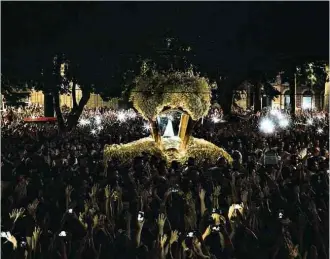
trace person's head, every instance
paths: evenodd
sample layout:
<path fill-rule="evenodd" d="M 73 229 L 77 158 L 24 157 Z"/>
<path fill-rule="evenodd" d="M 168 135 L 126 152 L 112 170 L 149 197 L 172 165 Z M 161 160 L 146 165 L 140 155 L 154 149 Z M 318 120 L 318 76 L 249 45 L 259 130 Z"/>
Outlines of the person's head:
<path fill-rule="evenodd" d="M 242 147 L 242 142 L 239 138 L 234 144 L 233 148 L 238 150 L 242 150 L 242 149 L 243 145 Z"/>
<path fill-rule="evenodd" d="M 139 156 L 137 157 L 135 157 L 133 161 L 133 168 L 136 170 L 142 169 L 143 165 L 143 158 Z"/>
<path fill-rule="evenodd" d="M 297 155 L 291 155 L 291 156 L 290 160 L 292 165 L 296 166 L 299 162 L 299 156 Z"/>
<path fill-rule="evenodd" d="M 78 159 L 78 163 L 80 167 L 87 167 L 87 163 L 88 161 L 86 156 L 80 156 Z"/>
<path fill-rule="evenodd" d="M 219 157 L 216 164 L 218 165 L 216 166 L 223 167 L 227 165 L 227 161 L 224 157 L 220 156 L 222 157 Z"/>
<path fill-rule="evenodd" d="M 175 171 L 179 169 L 179 162 L 175 160 L 174 159 L 171 163 L 171 169 L 173 169 Z"/>
<path fill-rule="evenodd" d="M 188 166 L 194 166 L 195 164 L 195 159 L 193 157 L 189 157 L 187 163 Z"/>
<path fill-rule="evenodd" d="M 248 150 L 252 151 L 253 149 L 254 151 L 254 144 L 251 140 L 250 143 L 249 141 L 247 146 Z"/>
<path fill-rule="evenodd" d="M 314 159 L 309 159 L 307 162 L 307 168 L 312 171 L 317 171 L 319 167 L 318 164 L 318 162 Z"/>
<path fill-rule="evenodd" d="M 291 154 L 297 154 L 298 152 L 297 146 L 295 145 L 293 145 L 291 150 Z"/>
<path fill-rule="evenodd" d="M 142 158 L 145 163 L 149 161 L 149 156 L 147 152 L 142 152 Z"/>
<path fill-rule="evenodd" d="M 319 147 L 315 147 L 313 150 L 313 156 L 319 156 L 320 154 L 320 148 Z"/>
<path fill-rule="evenodd" d="M 320 146 L 320 142 L 321 141 L 317 140 L 315 142 L 315 147 L 319 147 Z"/>
<path fill-rule="evenodd" d="M 165 176 L 167 171 L 166 168 L 166 162 L 165 160 L 161 160 L 159 163 L 158 168 L 158 172 L 160 176 Z"/>

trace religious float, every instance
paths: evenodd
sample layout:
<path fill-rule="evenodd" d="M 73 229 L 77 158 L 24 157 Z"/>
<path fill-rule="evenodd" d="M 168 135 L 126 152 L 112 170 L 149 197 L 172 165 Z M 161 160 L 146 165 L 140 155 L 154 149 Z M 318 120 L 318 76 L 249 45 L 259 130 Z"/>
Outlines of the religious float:
<path fill-rule="evenodd" d="M 185 163 L 189 157 L 194 157 L 197 164 L 201 164 L 205 159 L 211 162 L 215 163 L 218 158 L 222 156 L 230 163 L 232 162 L 231 156 L 223 149 L 203 139 L 194 138 L 192 135 L 193 129 L 198 120 L 207 115 L 211 105 L 211 88 L 207 79 L 191 72 L 168 72 L 166 73 L 154 72 L 150 75 L 142 75 L 137 78 L 130 97 L 134 107 L 148 122 L 150 126 L 151 136 L 127 144 L 113 145 L 106 145 L 104 149 L 104 156 L 105 162 L 114 159 L 120 161 L 120 163 L 128 165 L 134 157 L 139 156 L 144 152 L 150 155 L 154 155 L 162 158 L 169 162 L 176 160 L 181 163 Z"/>

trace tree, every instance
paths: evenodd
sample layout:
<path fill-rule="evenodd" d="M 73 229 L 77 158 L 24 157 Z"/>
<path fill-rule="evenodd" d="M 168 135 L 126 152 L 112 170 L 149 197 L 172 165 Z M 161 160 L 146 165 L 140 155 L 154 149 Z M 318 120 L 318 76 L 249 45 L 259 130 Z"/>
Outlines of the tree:
<path fill-rule="evenodd" d="M 122 91 L 121 87 L 123 83 L 123 74 L 126 68 L 120 67 L 118 63 L 116 63 L 117 59 L 112 59 L 110 63 L 108 59 L 100 57 L 80 56 L 73 56 L 70 59 L 63 55 L 56 55 L 53 64 L 54 67 L 52 75 L 48 74 L 47 76 L 51 78 L 48 82 L 48 88 L 42 85 L 43 90 L 52 94 L 54 100 L 55 110 L 61 130 L 71 131 L 77 124 L 85 106 L 90 98 L 91 93 L 100 94 L 102 98 L 117 97 L 121 95 Z M 71 93 L 73 106 L 67 117 L 66 123 L 64 120 L 60 108 L 59 95 L 64 93 Z M 78 103 L 75 92 L 78 86 L 82 93 L 82 97 Z"/>

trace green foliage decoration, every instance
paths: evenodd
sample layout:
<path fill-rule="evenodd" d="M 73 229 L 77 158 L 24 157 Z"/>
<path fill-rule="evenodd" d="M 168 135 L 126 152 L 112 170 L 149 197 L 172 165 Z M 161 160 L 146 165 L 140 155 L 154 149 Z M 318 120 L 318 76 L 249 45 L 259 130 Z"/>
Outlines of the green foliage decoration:
<path fill-rule="evenodd" d="M 149 73 L 145 73 L 135 78 L 134 82 L 135 86 L 131 92 L 130 101 L 132 101 L 135 108 L 145 119 L 155 121 L 157 116 L 165 109 L 170 108 L 180 108 L 187 112 L 191 117 L 195 121 L 207 115 L 211 104 L 211 87 L 207 79 L 196 74 L 191 71 L 183 72 L 174 71 L 172 72 L 164 72 L 152 71 Z"/>
<path fill-rule="evenodd" d="M 206 159 L 212 163 L 215 164 L 219 157 L 223 157 L 229 162 L 227 163 L 232 163 L 233 159 L 231 157 L 224 149 L 220 148 L 213 144 L 205 140 L 191 137 L 188 144 L 187 151 L 181 154 L 179 153 L 176 155 L 172 154 L 172 152 L 163 151 L 157 146 L 155 142 L 151 137 L 146 137 L 148 138 L 143 138 L 136 141 L 125 144 L 115 145 L 106 145 L 104 149 L 104 163 L 113 159 L 117 159 L 121 165 L 129 166 L 134 158 L 142 155 L 142 152 L 158 157 L 170 163 L 174 159 L 183 164 L 187 161 L 189 157 L 195 158 L 197 165 L 202 165 L 204 160 Z"/>
<path fill-rule="evenodd" d="M 148 137 L 146 138 L 142 138 L 136 141 L 131 142 L 126 144 L 105 145 L 104 150 L 104 160 L 105 162 L 109 161 L 113 159 L 118 159 L 121 164 L 125 165 L 129 165 L 135 157 L 142 155 L 142 152 L 146 152 L 151 155 L 161 158 L 166 159 L 163 153 L 157 145 L 153 138 Z"/>

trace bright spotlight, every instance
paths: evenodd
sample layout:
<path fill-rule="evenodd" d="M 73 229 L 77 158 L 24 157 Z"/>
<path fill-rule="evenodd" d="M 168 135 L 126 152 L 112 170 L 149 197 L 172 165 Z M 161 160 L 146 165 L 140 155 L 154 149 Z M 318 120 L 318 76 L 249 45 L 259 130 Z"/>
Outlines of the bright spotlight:
<path fill-rule="evenodd" d="M 278 110 L 274 109 L 270 111 L 270 114 L 274 116 L 277 116 L 280 112 Z"/>
<path fill-rule="evenodd" d="M 150 125 L 148 123 L 144 123 L 143 128 L 145 131 L 149 132 L 150 130 Z"/>
<path fill-rule="evenodd" d="M 97 128 L 100 132 L 103 128 L 102 126 L 98 126 Z"/>
<path fill-rule="evenodd" d="M 309 125 L 312 125 L 313 123 L 313 119 L 311 118 L 310 117 L 307 121 L 308 126 Z"/>
<path fill-rule="evenodd" d="M 311 109 L 311 105 L 308 103 L 303 103 L 302 108 L 303 110 L 310 109 Z"/>
<path fill-rule="evenodd" d="M 129 110 L 127 113 L 127 117 L 129 117 L 131 119 L 135 119 L 137 115 L 135 111 L 133 110 Z"/>
<path fill-rule="evenodd" d="M 280 112 L 282 111 L 277 110 L 273 109 L 275 110 L 271 110 L 270 113 L 270 114 L 274 116 L 279 120 L 285 119 L 284 118 L 285 116 Z"/>
<path fill-rule="evenodd" d="M 94 128 L 92 131 L 91 129 L 91 134 L 94 135 L 96 134 L 96 130 Z"/>
<path fill-rule="evenodd" d="M 269 134 L 273 133 L 275 130 L 275 125 L 272 120 L 271 120 L 267 118 L 266 118 L 264 119 L 260 122 L 260 123 L 259 127 L 260 131 L 264 133 Z"/>
<path fill-rule="evenodd" d="M 283 114 L 279 112 L 277 115 L 276 115 L 278 120 L 283 120 L 284 119 L 284 115 Z"/>
<path fill-rule="evenodd" d="M 318 128 L 317 131 L 318 134 L 322 134 L 323 133 L 323 129 L 322 128 Z"/>
<path fill-rule="evenodd" d="M 98 126 L 99 125 L 101 124 L 101 118 L 98 114 L 95 118 L 95 122 Z"/>
<path fill-rule="evenodd" d="M 119 113 L 118 111 L 117 118 L 120 122 L 124 122 L 126 119 L 126 114 L 124 112 L 120 111 Z"/>
<path fill-rule="evenodd" d="M 214 115 L 211 117 L 211 120 L 215 123 L 221 122 L 219 121 L 222 120 L 218 117 Z"/>
<path fill-rule="evenodd" d="M 90 122 L 90 121 L 86 119 L 82 119 L 79 121 L 79 125 L 81 126 L 85 126 L 91 123 Z"/>
<path fill-rule="evenodd" d="M 286 129 L 289 125 L 289 120 L 286 118 L 284 118 L 279 121 L 279 126 L 284 129 L 285 127 Z"/>

